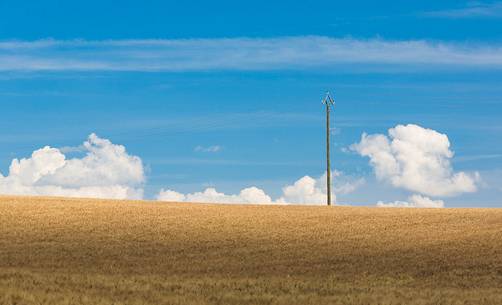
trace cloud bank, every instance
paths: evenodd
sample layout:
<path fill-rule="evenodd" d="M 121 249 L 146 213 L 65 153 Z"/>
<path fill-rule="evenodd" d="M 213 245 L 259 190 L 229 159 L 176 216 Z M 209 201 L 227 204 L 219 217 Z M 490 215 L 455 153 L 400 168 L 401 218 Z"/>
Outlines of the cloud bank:
<path fill-rule="evenodd" d="M 368 157 L 378 179 L 389 182 L 394 186 L 430 196 L 452 196 L 464 193 L 475 192 L 477 188 L 478 173 L 471 175 L 464 172 L 454 172 L 450 163 L 453 153 L 450 149 L 450 143 L 447 136 L 431 129 L 427 129 L 417 125 L 410 124 L 406 125 L 399 125 L 388 130 L 388 135 L 379 134 L 371 135 L 363 134 L 360 142 L 352 145 L 351 149 L 363 156 Z"/>
<path fill-rule="evenodd" d="M 7 177 L 0 174 L 0 194 L 11 195 L 31 195 L 98 198 L 127 199 L 142 199 L 145 180 L 144 167 L 141 158 L 128 154 L 124 146 L 115 144 L 92 133 L 83 144 L 77 147 L 65 147 L 60 149 L 47 146 L 33 152 L 29 158 L 16 159 L 12 160 Z M 242 189 L 238 194 L 226 194 L 218 192 L 215 188 L 208 188 L 203 191 L 186 194 L 167 189 L 163 189 L 157 194 L 156 199 L 164 201 L 217 203 L 292 204 L 325 204 L 326 196 L 326 174 L 316 179 L 306 175 L 293 184 L 285 186 L 280 197 L 274 201 L 265 191 L 254 186 Z M 351 192 L 364 183 L 363 179 L 353 180 L 343 176 L 334 187 L 335 192 L 344 193 Z M 67 158 L 65 153 L 80 153 L 85 155 L 80 158 Z M 342 173 L 334 170 L 333 177 L 341 177 Z"/>
<path fill-rule="evenodd" d="M 497 44 L 493 45 L 484 45 L 472 43 L 465 44 L 419 40 L 398 41 L 378 39 L 335 38 L 318 36 L 301 36 L 297 37 L 189 39 L 129 40 L 103 40 L 99 41 L 73 40 L 0 41 L 0 71 L 173 71 L 247 70 L 301 69 L 322 68 L 329 66 L 350 66 L 352 70 L 358 64 L 365 68 L 380 68 L 391 65 L 398 67 L 405 65 L 414 65 L 423 68 L 434 66 L 502 68 L 502 46 Z"/>
<path fill-rule="evenodd" d="M 214 188 L 208 188 L 201 192 L 197 192 L 189 194 L 183 194 L 175 191 L 162 189 L 157 196 L 157 200 L 161 201 L 184 202 L 213 203 L 237 203 L 235 204 L 243 203 L 266 204 L 272 204 L 272 199 L 262 190 L 255 187 L 250 187 L 242 190 L 237 195 L 229 195 L 219 192 Z"/>
<path fill-rule="evenodd" d="M 316 179 L 306 175 L 290 185 L 283 187 L 281 196 L 274 200 L 261 189 L 253 186 L 242 190 L 237 194 L 227 194 L 221 193 L 212 188 L 208 188 L 201 192 L 184 194 L 168 189 L 162 189 L 157 196 L 157 200 L 163 201 L 184 202 L 217 203 L 235 203 L 272 204 L 291 204 L 314 205 L 322 205 L 326 204 L 326 196 L 327 192 L 326 185 L 326 174 Z M 334 186 L 335 193 L 331 196 L 336 203 L 336 192 L 348 193 L 353 191 L 364 183 L 364 179 L 351 180 L 346 177 L 342 177 L 342 182 Z M 334 171 L 333 176 L 338 177 L 342 176 L 341 172 Z"/>
<path fill-rule="evenodd" d="M 0 174 L 0 194 L 11 195 L 30 195 L 76 197 L 123 199 L 142 199 L 145 180 L 145 173 L 142 161 L 139 157 L 128 154 L 124 146 L 115 144 L 92 133 L 83 144 L 77 147 L 65 147 L 60 149 L 47 146 L 33 152 L 30 157 L 12 160 L 7 177 Z M 316 179 L 306 175 L 290 185 L 286 185 L 282 190 L 282 195 L 274 200 L 263 190 L 254 186 L 242 189 L 238 194 L 226 194 L 219 192 L 214 188 L 208 188 L 203 191 L 185 194 L 168 189 L 163 189 L 157 194 L 156 199 L 163 201 L 213 203 L 288 204 L 301 204 L 320 205 L 326 203 L 326 174 Z M 335 193 L 345 194 L 353 191 L 364 183 L 364 179 L 355 179 L 345 176 L 340 172 L 334 171 L 332 175 L 338 178 L 333 189 Z M 83 154 L 83 157 L 67 158 L 65 153 Z M 332 194 L 333 200 L 337 197 Z"/>
<path fill-rule="evenodd" d="M 140 199 L 144 196 L 142 186 L 145 180 L 143 164 L 139 157 L 129 155 L 124 146 L 113 144 L 108 140 L 100 138 L 96 134 L 91 134 L 81 148 L 85 153 L 85 157 L 68 159 L 61 150 L 47 146 L 33 152 L 30 158 L 14 159 L 11 164 L 8 175 L 4 177 L 0 173 L 0 193 L 15 195 L 41 195 L 75 197 L 107 198 L 122 199 Z"/>
<path fill-rule="evenodd" d="M 129 155 L 124 146 L 115 144 L 92 133 L 83 144 L 77 147 L 53 148 L 47 146 L 33 152 L 30 158 L 14 159 L 11 163 L 7 177 L 0 174 L 0 194 L 35 195 L 128 199 L 142 199 L 145 176 L 142 160 L 138 157 Z M 419 193 L 409 197 L 407 201 L 378 202 L 376 206 L 387 207 L 444 207 L 444 201 L 431 199 L 425 196 L 442 197 L 452 196 L 476 191 L 480 182 L 479 173 L 454 172 L 450 161 L 453 156 L 447 136 L 431 129 L 427 129 L 417 125 L 398 125 L 388 130 L 388 134 L 362 135 L 361 140 L 350 147 L 354 151 L 363 156 L 368 158 L 378 180 L 385 181 L 396 187 Z M 217 203 L 288 204 L 300 204 L 323 205 L 326 199 L 326 173 L 317 179 L 310 176 L 304 176 L 293 183 L 283 187 L 280 196 L 274 199 L 263 190 L 255 186 L 245 188 L 236 194 L 225 194 L 211 187 L 199 192 L 183 194 L 170 189 L 163 189 L 156 195 L 156 199 L 163 201 Z M 333 170 L 334 183 L 332 196 L 336 203 L 336 194 L 344 194 L 351 193 L 366 182 L 363 178 L 355 179 Z M 65 153 L 83 154 L 83 157 L 67 158 Z"/>
<path fill-rule="evenodd" d="M 444 201 L 440 200 L 433 200 L 427 197 L 419 195 L 413 195 L 408 198 L 408 201 L 398 201 L 387 203 L 380 201 L 377 204 L 378 207 L 404 207 L 425 208 L 444 208 Z"/>

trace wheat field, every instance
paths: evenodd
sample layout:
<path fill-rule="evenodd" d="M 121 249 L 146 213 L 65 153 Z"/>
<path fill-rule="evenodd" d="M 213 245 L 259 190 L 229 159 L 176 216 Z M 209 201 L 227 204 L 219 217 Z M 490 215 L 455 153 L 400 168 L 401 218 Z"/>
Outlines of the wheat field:
<path fill-rule="evenodd" d="M 0 304 L 410 304 L 502 304 L 502 209 L 406 209 L 386 208 L 224 205 L 48 198 L 0 197 Z"/>

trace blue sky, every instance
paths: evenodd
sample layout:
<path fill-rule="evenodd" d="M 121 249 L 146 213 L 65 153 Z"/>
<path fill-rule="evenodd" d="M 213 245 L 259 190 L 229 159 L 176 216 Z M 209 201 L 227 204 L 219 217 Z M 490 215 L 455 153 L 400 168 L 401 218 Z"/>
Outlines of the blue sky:
<path fill-rule="evenodd" d="M 65 1 L 4 1 L 0 2 L 0 172 L 6 176 L 12 159 L 27 157 L 35 150 L 46 145 L 59 148 L 79 146 L 91 132 L 125 146 L 130 154 L 141 157 L 146 167 L 145 198 L 153 198 L 162 187 L 185 193 L 199 191 L 211 185 L 226 193 L 234 193 L 253 184 L 274 197 L 280 196 L 282 187 L 306 175 L 318 177 L 324 172 L 324 115 L 320 101 L 326 90 L 332 91 L 337 102 L 334 119 L 332 164 L 351 180 L 364 179 L 365 183 L 354 192 L 337 195 L 340 203 L 371 205 L 379 201 L 405 200 L 413 192 L 376 179 L 368 160 L 348 148 L 360 141 L 362 133 L 383 134 L 398 124 L 417 124 L 447 135 L 455 155 L 451 160 L 454 172 L 480 173 L 477 192 L 468 192 L 444 199 L 448 206 L 501 206 L 502 184 L 502 2 L 422 1 L 418 2 L 352 1 L 346 3 L 316 1 L 307 3 L 276 2 L 195 1 L 182 3 L 175 1 L 91 1 L 78 3 Z"/>

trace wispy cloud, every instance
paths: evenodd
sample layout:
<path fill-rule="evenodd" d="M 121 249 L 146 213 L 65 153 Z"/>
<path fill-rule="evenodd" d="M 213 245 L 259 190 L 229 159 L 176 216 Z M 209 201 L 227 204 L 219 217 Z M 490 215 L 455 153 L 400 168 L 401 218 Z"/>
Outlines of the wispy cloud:
<path fill-rule="evenodd" d="M 146 136 L 159 135 L 200 132 L 211 132 L 225 130 L 231 130 L 278 127 L 287 127 L 294 123 L 297 127 L 299 124 L 306 125 L 315 124 L 318 120 L 318 116 L 314 114 L 300 113 L 257 112 L 250 112 L 248 113 L 219 113 L 208 115 L 195 114 L 191 116 L 181 116 L 173 117 L 140 119 L 130 118 L 125 125 L 123 122 L 110 123 L 101 129 L 107 134 L 115 137 L 126 136 L 129 138 L 136 136 L 142 138 Z"/>
<path fill-rule="evenodd" d="M 200 146 L 196 146 L 194 149 L 195 152 L 214 153 L 216 153 L 222 150 L 222 148 L 220 145 L 216 145 L 208 146 L 207 147 L 199 145 Z"/>
<path fill-rule="evenodd" d="M 74 153 L 78 153 L 85 152 L 86 149 L 84 145 L 81 145 L 77 146 L 64 146 L 59 148 L 59 149 L 63 154 Z"/>
<path fill-rule="evenodd" d="M 354 68 L 354 65 L 377 68 L 392 66 L 414 65 L 423 67 L 446 66 L 474 66 L 492 68 L 502 68 L 502 45 L 460 44 L 419 40 L 395 41 L 376 39 L 363 40 L 348 38 L 335 38 L 315 36 L 301 36 L 303 37 L 257 38 L 187 39 L 141 40 L 104 40 L 100 41 L 70 40 L 6 41 L 0 42 L 0 71 L 170 71 L 256 70 L 301 69 L 313 69 L 337 66 Z"/>
<path fill-rule="evenodd" d="M 463 156 L 457 157 L 455 161 L 458 162 L 464 162 L 475 161 L 491 159 L 495 159 L 502 158 L 502 154 L 478 154 L 480 155 Z"/>
<path fill-rule="evenodd" d="M 167 159 L 150 159 L 149 162 L 155 165 L 172 165 L 170 164 L 179 165 L 199 165 L 222 166 L 250 166 L 255 167 L 259 166 L 268 167 L 274 166 L 281 167 L 281 166 L 288 167 L 298 167 L 307 165 L 315 165 L 316 162 L 285 161 L 252 161 L 248 160 L 216 159 L 189 158 L 188 158 L 171 158 Z"/>
<path fill-rule="evenodd" d="M 502 2 L 483 3 L 481 2 L 471 2 L 466 6 L 461 8 L 441 10 L 425 12 L 420 15 L 427 17 L 452 18 L 502 18 Z"/>

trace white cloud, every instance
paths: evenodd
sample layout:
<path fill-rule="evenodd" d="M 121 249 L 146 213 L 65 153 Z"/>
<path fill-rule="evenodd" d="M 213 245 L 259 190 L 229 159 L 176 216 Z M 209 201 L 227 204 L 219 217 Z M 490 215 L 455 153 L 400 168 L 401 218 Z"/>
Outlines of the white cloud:
<path fill-rule="evenodd" d="M 70 40 L 8 41 L 0 42 L 0 71 L 130 71 L 197 71 L 220 70 L 259 70 L 323 68 L 337 65 L 340 69 L 349 66 L 354 71 L 354 64 L 361 64 L 361 68 L 382 68 L 389 65 L 400 68 L 404 65 L 414 65 L 422 68 L 436 66 L 468 67 L 472 66 L 485 67 L 490 69 L 502 67 L 502 46 L 497 44 L 487 45 L 472 43 L 461 44 L 448 42 L 435 42 L 420 40 L 393 41 L 380 39 L 365 39 L 335 38 L 314 36 L 262 38 L 175 39 L 151 40 L 104 40 L 100 41 Z"/>
<path fill-rule="evenodd" d="M 140 158 L 128 154 L 123 146 L 113 144 L 108 140 L 100 138 L 92 133 L 83 145 L 86 155 L 81 158 L 67 159 L 65 155 L 58 149 L 47 146 L 41 149 L 34 151 L 30 158 L 14 159 L 10 166 L 8 176 L 4 177 L 0 174 L 0 194 L 29 195 L 40 195 L 123 199 L 127 198 L 140 199 L 143 195 L 142 185 L 145 180 L 143 164 Z"/>
<path fill-rule="evenodd" d="M 307 176 L 301 178 L 292 184 L 283 187 L 281 196 L 274 200 L 261 189 L 254 187 L 245 188 L 238 193 L 230 195 L 218 192 L 215 188 L 206 188 L 203 192 L 199 192 L 184 194 L 168 189 L 162 189 L 157 196 L 157 199 L 163 201 L 186 202 L 217 203 L 242 203 L 265 204 L 293 204 L 316 205 L 322 205 L 326 203 L 326 173 L 317 179 Z M 353 191 L 364 183 L 364 179 L 358 179 L 353 181 L 347 177 L 342 177 L 342 173 L 334 171 L 332 176 L 341 178 L 339 183 L 338 180 L 334 186 L 335 193 L 331 194 L 334 203 L 336 200 L 336 192 L 338 191 L 345 194 Z"/>
<path fill-rule="evenodd" d="M 453 172 L 450 161 L 454 154 L 450 149 L 450 143 L 447 136 L 431 129 L 427 129 L 410 123 L 409 125 L 399 125 L 389 130 L 388 135 L 379 134 L 371 135 L 363 134 L 360 142 L 352 145 L 351 149 L 363 156 L 369 157 L 371 165 L 374 169 L 377 179 L 390 182 L 393 186 L 431 196 L 449 196 L 476 191 L 479 174 L 468 174 L 464 172 Z"/>
<path fill-rule="evenodd" d="M 114 144 L 110 141 L 91 134 L 87 140 L 81 145 L 76 147 L 54 148 L 47 146 L 33 152 L 29 158 L 16 159 L 12 160 L 7 177 L 0 174 L 0 194 L 13 195 L 29 195 L 129 199 L 143 199 L 143 186 L 145 179 L 143 163 L 139 157 L 129 155 L 124 146 Z M 242 189 L 238 194 L 223 194 L 212 188 L 208 188 L 201 192 L 184 194 L 168 189 L 163 189 L 157 194 L 157 199 L 165 201 L 223 203 L 287 204 L 325 204 L 326 196 L 326 174 L 316 179 L 309 176 L 304 176 L 291 185 L 284 186 L 281 197 L 274 200 L 261 189 L 254 186 Z M 343 194 L 351 192 L 364 183 L 364 179 L 355 179 L 345 176 L 340 172 L 334 171 L 332 175 L 336 179 L 333 188 L 335 193 Z M 83 157 L 68 158 L 64 153 L 85 153 Z M 333 201 L 337 200 L 334 193 Z"/>
<path fill-rule="evenodd" d="M 282 191 L 283 193 L 281 197 L 276 201 L 279 203 L 308 204 L 315 205 L 326 204 L 327 187 L 326 189 L 326 173 L 318 179 L 315 179 L 309 176 L 305 176 L 298 180 L 293 184 L 284 187 Z M 332 198 L 333 202 L 336 202 L 336 198 L 335 194 L 332 194 Z"/>
<path fill-rule="evenodd" d="M 408 201 L 398 201 L 387 203 L 380 201 L 377 204 L 378 207 L 405 207 L 426 208 L 444 208 L 444 201 L 440 200 L 433 200 L 427 197 L 419 195 L 413 195 L 408 198 Z"/>
<path fill-rule="evenodd" d="M 201 192 L 197 192 L 185 195 L 171 190 L 161 190 L 156 199 L 163 201 L 186 202 L 211 203 L 243 203 L 266 204 L 272 203 L 271 198 L 261 189 L 254 187 L 242 189 L 238 195 L 226 195 L 226 194 L 217 192 L 215 188 L 208 188 Z"/>
<path fill-rule="evenodd" d="M 214 153 L 218 152 L 222 150 L 222 147 L 218 145 L 214 145 L 206 147 L 202 146 L 198 145 L 200 146 L 196 146 L 194 149 L 195 152 L 199 152 Z"/>

